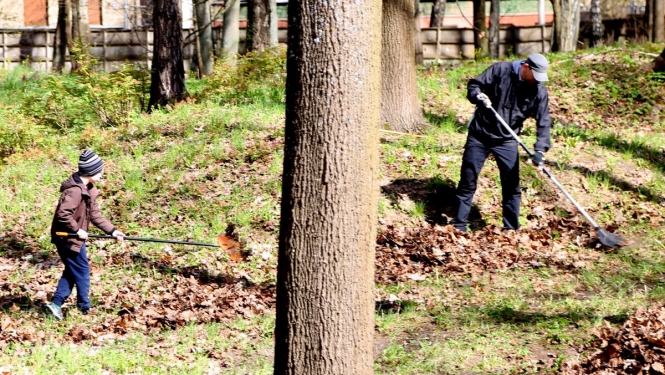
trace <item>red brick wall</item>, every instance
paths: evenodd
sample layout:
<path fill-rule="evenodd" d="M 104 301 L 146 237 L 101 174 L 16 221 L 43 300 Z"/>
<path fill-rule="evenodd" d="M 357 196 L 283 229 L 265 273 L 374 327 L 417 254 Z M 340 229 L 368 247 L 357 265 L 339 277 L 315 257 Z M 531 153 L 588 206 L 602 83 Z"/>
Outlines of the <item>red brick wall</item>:
<path fill-rule="evenodd" d="M 48 24 L 47 5 L 46 0 L 24 0 L 24 26 L 47 26 Z"/>

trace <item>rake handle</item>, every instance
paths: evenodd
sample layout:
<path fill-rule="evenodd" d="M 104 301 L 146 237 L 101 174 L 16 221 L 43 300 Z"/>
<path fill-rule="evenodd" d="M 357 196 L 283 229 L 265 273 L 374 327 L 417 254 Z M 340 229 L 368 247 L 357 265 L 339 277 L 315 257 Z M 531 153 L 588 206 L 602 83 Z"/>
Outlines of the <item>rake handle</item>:
<path fill-rule="evenodd" d="M 562 192 L 571 202 L 591 225 L 597 230 L 602 229 L 568 192 L 550 172 L 544 165 L 541 169 L 550 179 Z M 487 107 L 493 112 L 497 119 L 527 153 L 531 158 L 534 154 L 524 143 L 513 130 L 502 118 L 496 111 L 493 107 Z"/>
<path fill-rule="evenodd" d="M 179 244 L 197 246 L 215 247 L 219 247 L 219 245 L 206 243 L 180 241 L 159 239 L 149 238 L 131 237 L 125 236 L 124 238 L 125 240 L 136 241 L 153 242 L 162 243 Z M 76 233 L 56 232 L 57 236 L 68 238 L 77 238 L 78 236 Z M 92 238 L 109 239 L 117 239 L 117 236 L 104 235 L 100 235 L 88 234 L 88 237 Z"/>

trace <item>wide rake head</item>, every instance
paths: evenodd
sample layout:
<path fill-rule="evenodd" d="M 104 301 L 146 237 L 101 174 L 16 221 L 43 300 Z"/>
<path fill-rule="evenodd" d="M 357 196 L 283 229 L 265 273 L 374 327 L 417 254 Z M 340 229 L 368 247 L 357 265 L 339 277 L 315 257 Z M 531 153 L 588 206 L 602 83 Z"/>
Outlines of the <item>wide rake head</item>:
<path fill-rule="evenodd" d="M 599 242 L 602 244 L 611 248 L 618 248 L 622 247 L 626 245 L 627 241 L 621 237 L 617 235 L 599 228 L 597 230 Z"/>

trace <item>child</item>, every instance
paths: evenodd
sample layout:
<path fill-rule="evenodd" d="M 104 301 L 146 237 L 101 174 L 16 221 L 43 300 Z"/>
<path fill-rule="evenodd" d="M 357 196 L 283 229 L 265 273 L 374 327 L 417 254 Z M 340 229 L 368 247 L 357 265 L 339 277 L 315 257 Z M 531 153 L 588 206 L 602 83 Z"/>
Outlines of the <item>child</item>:
<path fill-rule="evenodd" d="M 59 255 L 65 266 L 63 273 L 51 301 L 45 305 L 58 321 L 63 319 L 61 306 L 71 293 L 75 285 L 77 289 L 77 305 L 83 315 L 87 315 L 90 305 L 89 295 L 90 281 L 90 270 L 86 252 L 85 240 L 88 236 L 88 227 L 90 222 L 108 234 L 116 236 L 118 240 L 124 240 L 124 234 L 116 229 L 108 220 L 103 217 L 96 202 L 98 191 L 93 184 L 100 181 L 103 173 L 104 163 L 100 157 L 90 150 L 84 150 L 80 156 L 78 163 L 78 172 L 72 174 L 60 187 L 61 196 L 55 212 L 51 227 L 51 242 L 55 244 Z M 78 237 L 74 238 L 58 237 L 55 232 L 77 233 Z"/>

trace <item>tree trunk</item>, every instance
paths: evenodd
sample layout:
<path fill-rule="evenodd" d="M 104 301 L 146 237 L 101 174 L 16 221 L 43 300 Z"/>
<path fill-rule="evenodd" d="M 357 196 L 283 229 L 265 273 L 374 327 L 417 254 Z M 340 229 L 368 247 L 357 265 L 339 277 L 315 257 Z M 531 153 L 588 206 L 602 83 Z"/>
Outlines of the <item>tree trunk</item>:
<path fill-rule="evenodd" d="M 646 0 L 644 17 L 646 26 L 647 37 L 648 41 L 653 41 L 653 30 L 654 32 L 653 23 L 654 19 L 653 18 L 654 0 Z"/>
<path fill-rule="evenodd" d="M 590 10 L 591 12 L 591 17 L 592 33 L 590 41 L 590 46 L 593 47 L 601 46 L 602 44 L 603 29 L 601 9 L 600 4 L 600 0 L 591 0 L 591 6 Z"/>
<path fill-rule="evenodd" d="M 274 371 L 275 375 L 369 375 L 373 373 L 374 263 L 377 211 L 378 134 L 381 57 L 381 2 L 377 0 L 302 0 L 289 3 L 289 16 L 284 163 L 277 282 Z M 411 43 L 408 48 L 413 59 Z"/>
<path fill-rule="evenodd" d="M 225 5 L 223 26 L 222 47 L 224 57 L 234 59 L 238 53 L 239 49 L 239 24 L 240 0 L 226 0 Z"/>
<path fill-rule="evenodd" d="M 553 46 L 553 50 L 559 52 L 571 52 L 576 50 L 578 38 L 580 21 L 580 0 L 552 0 L 553 4 L 555 19 L 555 32 Z"/>
<path fill-rule="evenodd" d="M 490 28 L 489 32 L 490 52 L 490 57 L 495 59 L 499 58 L 500 48 L 500 0 L 491 0 L 490 9 Z"/>
<path fill-rule="evenodd" d="M 278 23 L 277 4 L 277 0 L 270 0 L 270 25 L 269 34 L 270 46 L 276 46 L 279 44 L 278 35 Z"/>
<path fill-rule="evenodd" d="M 415 60 L 417 65 L 423 65 L 424 63 L 423 47 L 421 37 L 420 12 L 420 0 L 414 0 L 414 22 L 415 20 L 414 27 L 415 33 L 414 37 L 415 47 Z"/>
<path fill-rule="evenodd" d="M 487 35 L 487 28 L 486 15 L 485 0 L 473 0 L 474 35 L 474 43 L 476 51 L 476 59 L 482 59 L 489 56 L 489 41 Z"/>
<path fill-rule="evenodd" d="M 247 0 L 247 14 L 246 51 L 249 52 L 263 51 L 269 46 L 270 40 L 269 30 L 270 28 L 270 0 Z"/>
<path fill-rule="evenodd" d="M 382 25 L 383 29 L 382 48 L 381 124 L 394 131 L 418 133 L 422 131 L 425 120 L 419 103 L 417 89 L 416 65 L 412 50 L 409 47 L 414 45 L 414 34 L 413 23 L 414 5 L 413 0 L 383 0 L 383 6 Z"/>
<path fill-rule="evenodd" d="M 446 5 L 446 0 L 434 0 L 430 18 L 430 28 L 442 28 L 444 20 Z"/>
<path fill-rule="evenodd" d="M 69 30 L 68 25 L 70 22 L 70 0 L 58 0 L 58 16 L 55 33 L 54 42 L 53 68 L 55 72 L 62 73 L 65 67 L 67 48 L 69 40 Z"/>
<path fill-rule="evenodd" d="M 154 0 L 153 19 L 154 38 L 150 93 L 149 110 L 159 106 L 165 106 L 184 99 L 187 94 L 185 86 L 185 79 L 182 46 L 182 17 L 179 0 Z"/>
<path fill-rule="evenodd" d="M 665 42 L 665 4 L 664 0 L 653 0 L 653 25 L 654 29 L 653 33 L 654 39 L 653 41 L 658 43 Z"/>
<path fill-rule="evenodd" d="M 199 72 L 200 76 L 212 74 L 213 66 L 213 52 L 212 27 L 209 0 L 195 0 L 195 4 L 196 20 L 198 32 L 198 47 L 200 52 L 201 64 L 204 70 Z"/>

